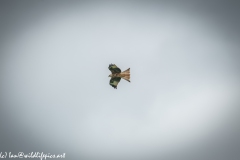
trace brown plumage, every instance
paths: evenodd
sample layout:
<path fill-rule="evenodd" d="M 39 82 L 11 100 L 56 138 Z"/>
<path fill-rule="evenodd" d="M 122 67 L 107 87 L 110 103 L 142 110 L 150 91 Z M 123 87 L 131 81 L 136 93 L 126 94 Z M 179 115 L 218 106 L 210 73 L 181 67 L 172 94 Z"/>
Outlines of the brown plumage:
<path fill-rule="evenodd" d="M 118 76 L 128 81 L 129 83 L 130 81 L 130 68 L 129 68 L 123 72 L 120 73 L 116 76 Z"/>
<path fill-rule="evenodd" d="M 129 68 L 123 72 L 121 72 L 120 68 L 119 68 L 114 64 L 110 64 L 108 68 L 109 68 L 109 70 L 113 73 L 108 76 L 111 77 L 110 81 L 110 85 L 116 89 L 117 89 L 117 86 L 121 79 L 122 78 L 128 81 L 129 83 L 130 81 L 130 68 Z"/>

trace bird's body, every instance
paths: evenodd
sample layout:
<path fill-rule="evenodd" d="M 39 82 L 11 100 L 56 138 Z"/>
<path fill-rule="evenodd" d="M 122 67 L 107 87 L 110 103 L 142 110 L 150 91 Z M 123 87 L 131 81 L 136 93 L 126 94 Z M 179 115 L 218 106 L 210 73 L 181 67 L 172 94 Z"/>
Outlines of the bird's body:
<path fill-rule="evenodd" d="M 122 78 L 128 81 L 129 83 L 130 81 L 130 68 L 129 68 L 123 72 L 121 72 L 121 70 L 114 64 L 110 64 L 108 68 L 109 68 L 109 70 L 113 73 L 108 76 L 111 77 L 110 81 L 110 85 L 116 89 L 117 89 L 117 86 L 121 79 Z"/>
<path fill-rule="evenodd" d="M 117 77 L 122 78 L 130 82 L 129 78 L 130 80 L 130 73 L 128 73 L 129 71 L 129 69 L 125 71 L 120 73 L 110 74 L 109 78 L 110 77 L 114 78 Z"/>

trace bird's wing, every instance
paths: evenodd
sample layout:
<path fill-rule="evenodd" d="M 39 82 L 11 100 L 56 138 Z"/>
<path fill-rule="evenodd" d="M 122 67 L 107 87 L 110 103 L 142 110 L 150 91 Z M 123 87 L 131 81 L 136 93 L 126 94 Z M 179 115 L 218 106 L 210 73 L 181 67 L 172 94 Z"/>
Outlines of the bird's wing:
<path fill-rule="evenodd" d="M 110 83 L 109 84 L 116 89 L 119 82 L 120 82 L 121 78 L 119 77 L 114 77 L 110 79 Z"/>
<path fill-rule="evenodd" d="M 114 64 L 110 64 L 108 68 L 109 68 L 109 69 L 112 73 L 113 74 L 117 73 L 121 73 L 121 69 L 119 68 Z"/>

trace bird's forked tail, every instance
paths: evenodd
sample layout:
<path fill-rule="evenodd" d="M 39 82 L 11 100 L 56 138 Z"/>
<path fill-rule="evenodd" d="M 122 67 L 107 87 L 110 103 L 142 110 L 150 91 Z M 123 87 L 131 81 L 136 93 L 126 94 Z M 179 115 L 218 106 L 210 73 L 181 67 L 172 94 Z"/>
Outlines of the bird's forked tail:
<path fill-rule="evenodd" d="M 123 76 L 122 78 L 128 81 L 129 83 L 130 81 L 130 68 L 129 68 L 120 74 L 124 75 Z"/>

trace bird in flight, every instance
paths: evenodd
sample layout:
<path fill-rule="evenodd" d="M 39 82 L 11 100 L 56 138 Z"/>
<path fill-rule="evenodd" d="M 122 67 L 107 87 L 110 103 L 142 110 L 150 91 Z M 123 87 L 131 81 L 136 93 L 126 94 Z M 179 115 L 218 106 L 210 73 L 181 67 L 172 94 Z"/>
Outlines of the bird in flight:
<path fill-rule="evenodd" d="M 111 77 L 109 85 L 110 84 L 113 88 L 117 89 L 117 86 L 121 79 L 122 78 L 128 81 L 129 83 L 130 81 L 130 68 L 129 68 L 123 72 L 122 73 L 120 68 L 119 68 L 114 64 L 110 64 L 108 68 L 109 68 L 109 70 L 113 73 L 108 76 Z"/>

